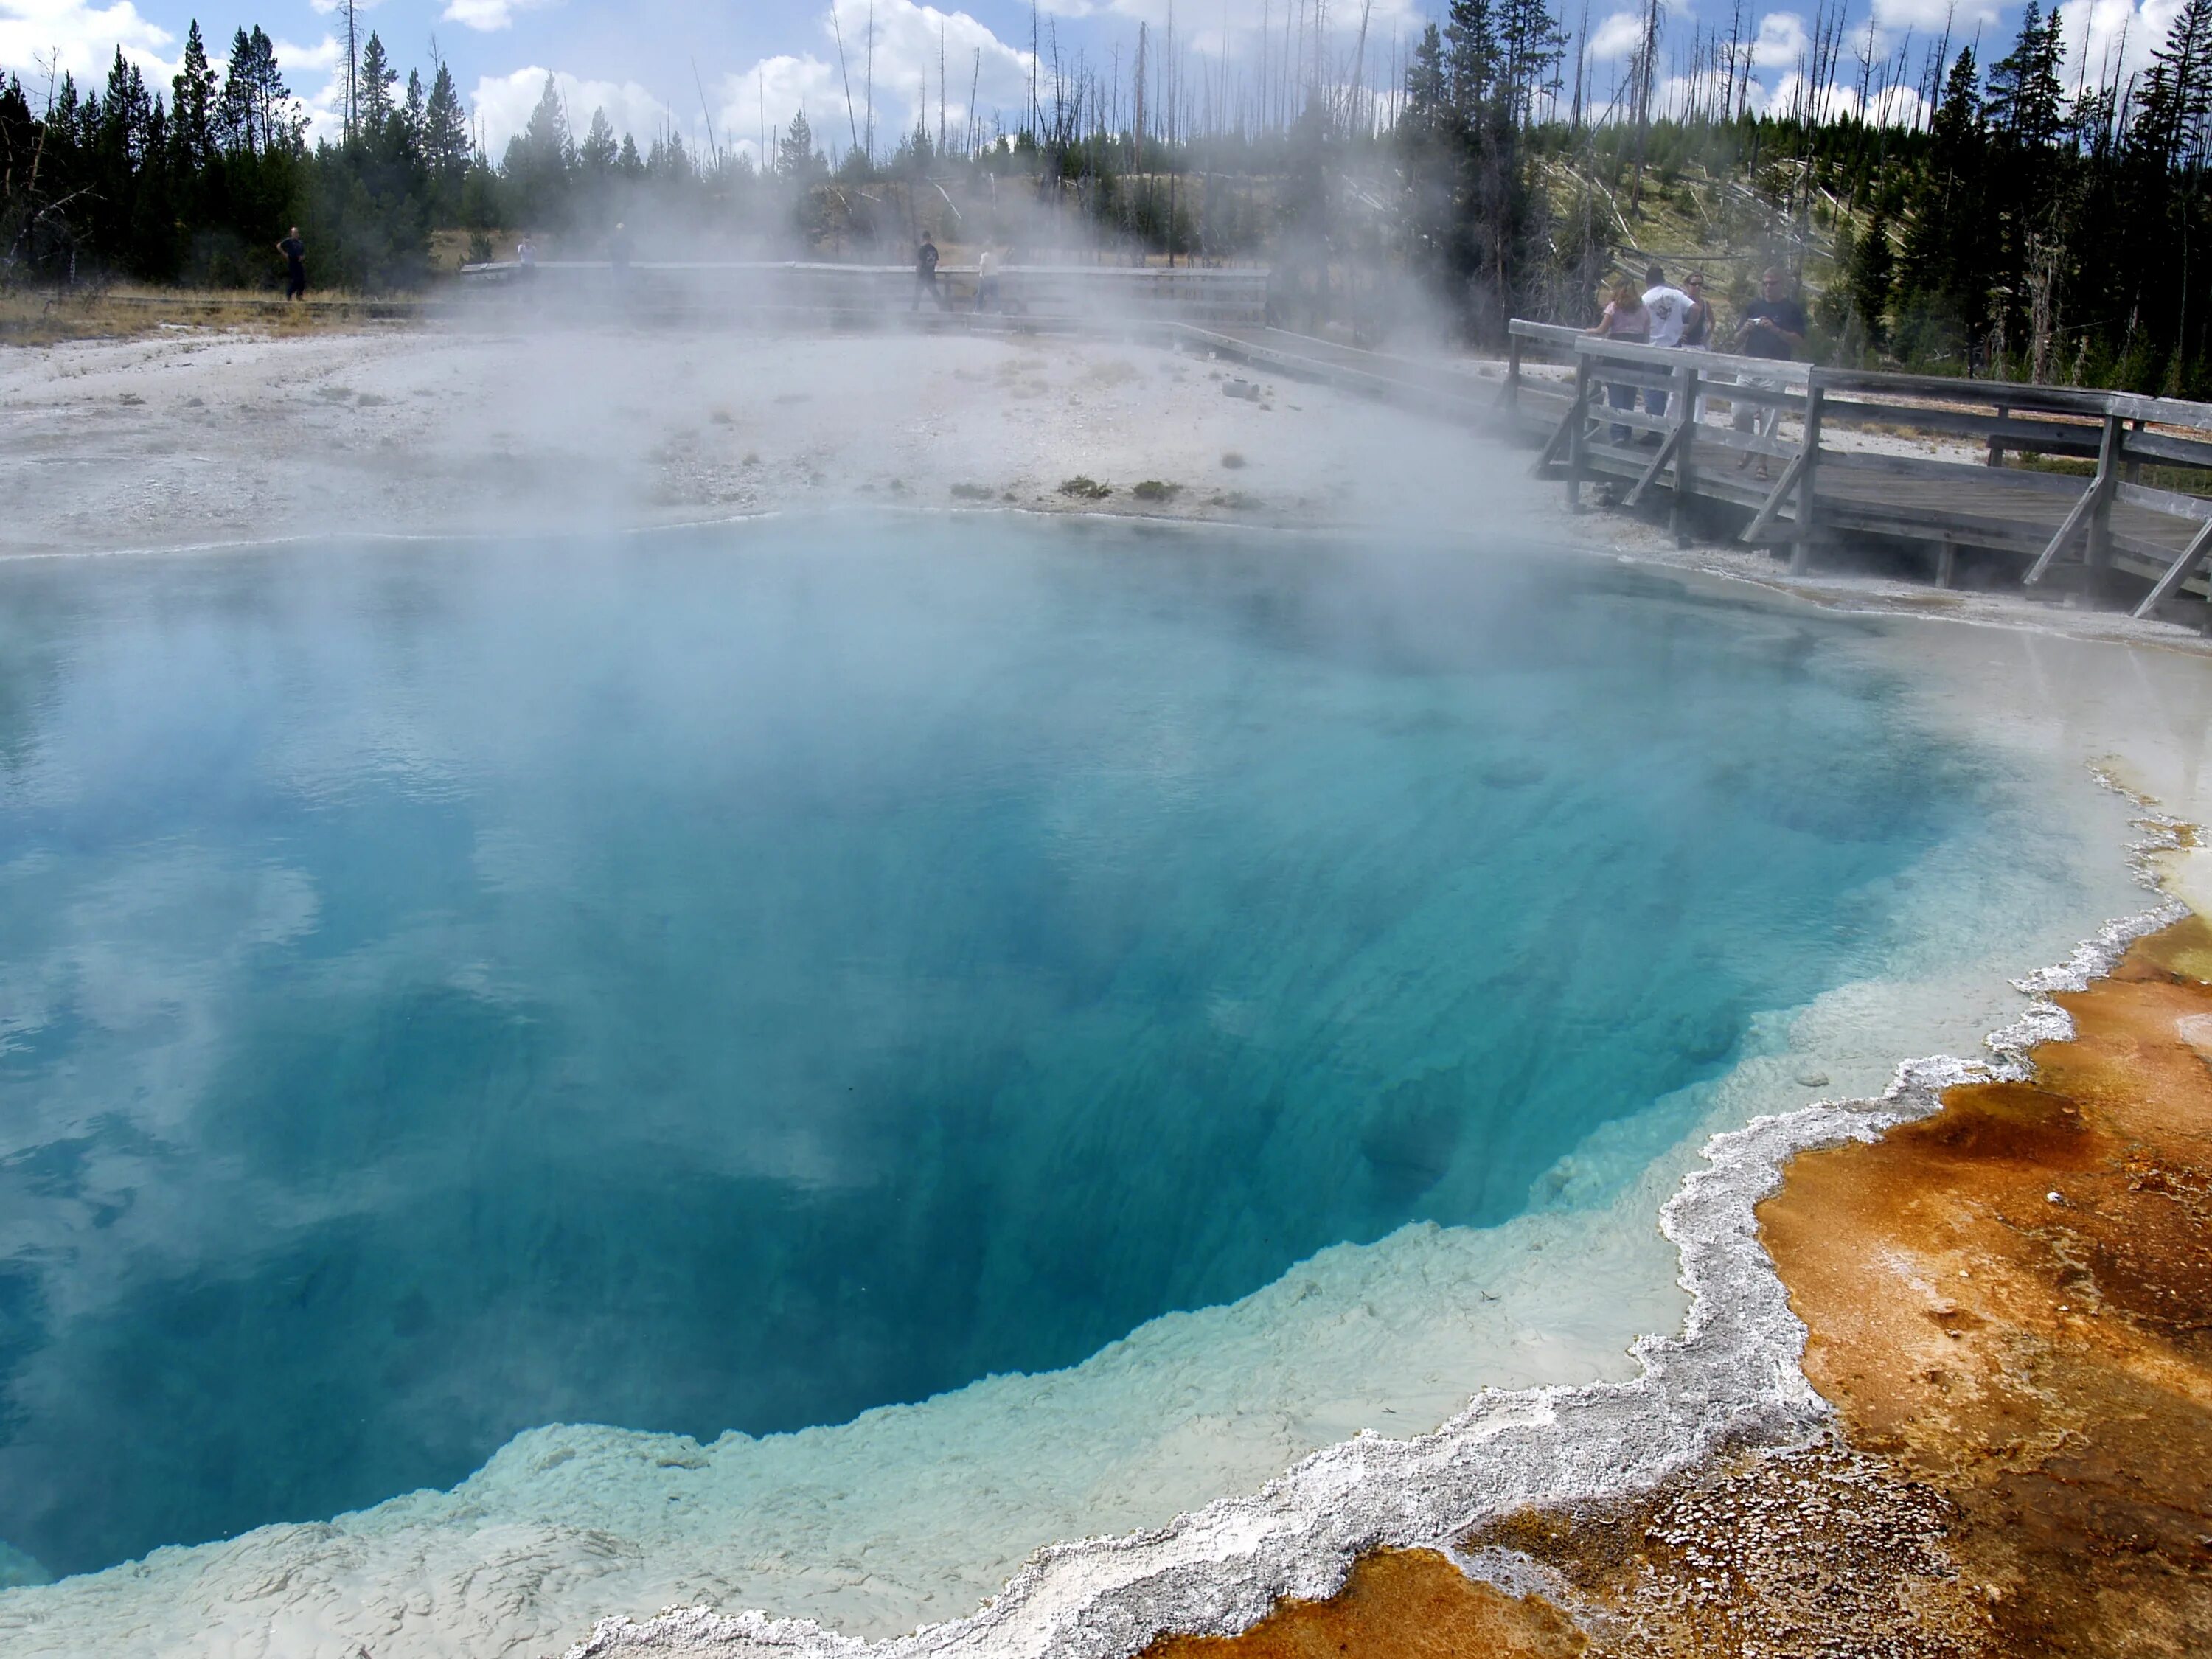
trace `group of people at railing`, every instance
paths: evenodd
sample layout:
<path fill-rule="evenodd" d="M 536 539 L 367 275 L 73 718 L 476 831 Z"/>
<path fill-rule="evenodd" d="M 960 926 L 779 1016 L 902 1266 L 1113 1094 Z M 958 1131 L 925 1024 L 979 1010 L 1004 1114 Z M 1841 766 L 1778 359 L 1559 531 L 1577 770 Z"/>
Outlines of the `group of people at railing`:
<path fill-rule="evenodd" d="M 1710 350 L 1730 347 L 1739 356 L 1779 361 L 1792 361 L 1804 347 L 1809 321 L 1802 301 L 1793 294 L 1788 272 L 1772 266 L 1762 273 L 1759 297 L 1745 307 L 1732 329 L 1723 331 L 1702 271 L 1692 271 L 1679 287 L 1668 282 L 1662 265 L 1650 264 L 1641 288 L 1626 276 L 1614 285 L 1600 321 L 1584 333 L 1623 343 L 1666 349 Z M 1771 439 L 1779 410 L 1771 406 L 1762 413 L 1747 402 L 1738 400 L 1732 413 L 1735 429 Z M 1668 411 L 1670 392 L 1656 386 L 1643 387 L 1645 412 L 1662 418 Z M 1610 406 L 1617 410 L 1633 410 L 1638 386 L 1615 382 L 1607 387 Z M 1780 390 L 1780 382 L 1746 374 L 1736 376 L 1736 383 Z M 1627 425 L 1614 422 L 1610 432 L 1613 443 L 1624 446 L 1632 440 Z M 1754 453 L 1747 448 L 1742 465 L 1751 463 Z M 1765 475 L 1765 459 L 1759 456 L 1760 474 Z"/>

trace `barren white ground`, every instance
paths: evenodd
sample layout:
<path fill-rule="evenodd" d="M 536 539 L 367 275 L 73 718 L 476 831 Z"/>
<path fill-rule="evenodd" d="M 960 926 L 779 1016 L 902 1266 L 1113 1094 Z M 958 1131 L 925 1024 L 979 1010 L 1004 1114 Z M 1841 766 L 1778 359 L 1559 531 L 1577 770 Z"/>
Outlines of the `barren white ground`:
<path fill-rule="evenodd" d="M 600 1615 L 696 1603 L 808 1613 L 874 1638 L 945 1619 L 915 1650 L 997 1655 L 1128 1651 L 1151 1627 L 1234 1627 L 1284 1589 L 1323 1589 L 1362 1543 L 1441 1534 L 1469 1505 L 1656 1470 L 1749 1409 L 1783 1431 L 1819 1413 L 1795 1367 L 1794 1327 L 1741 1226 L 1778 1147 L 1874 1121 L 1853 1112 L 1838 1127 L 1794 1121 L 1722 1148 L 1731 1174 L 1676 1204 L 1677 1237 L 1706 1268 L 1703 1346 L 1646 1346 L 1655 1370 L 1625 1390 L 1490 1395 L 1441 1439 L 1351 1442 L 1274 1487 L 1113 1546 L 1042 1553 L 982 1618 L 967 1618 L 1038 1545 L 1084 1533 L 1127 1533 L 1254 1490 L 1304 1452 L 1364 1427 L 1421 1431 L 1448 1419 L 1478 1386 L 1571 1385 L 1639 1371 L 1625 1336 L 1675 1328 L 1684 1302 L 1650 1226 L 1696 1149 L 1592 1144 L 1553 1172 L 1556 1198 L 1593 1186 L 1613 1195 L 1475 1235 L 1425 1229 L 1326 1255 L 1234 1306 L 1158 1321 L 1069 1373 L 1003 1380 L 805 1435 L 710 1444 L 599 1428 L 526 1434 L 455 1492 L 416 1494 L 329 1524 L 279 1527 L 46 1589 L 0 1594 L 0 1645 L 9 1653 L 235 1653 L 360 1658 L 556 1652 Z M 0 556 L 175 548 L 271 538 L 626 527 L 859 502 L 1105 511 L 1558 542 L 1790 588 L 1824 602 L 2006 624 L 1990 629 L 1930 625 L 1902 644 L 1920 663 L 1929 719 L 1970 710 L 1978 737 L 2030 750 L 2057 778 L 2110 755 L 2126 780 L 2191 814 L 2203 784 L 2207 670 L 2181 629 L 1842 575 L 1791 583 L 1759 555 L 1673 545 L 1615 518 L 1565 519 L 1517 455 L 1446 424 L 1313 387 L 1265 380 L 1257 402 L 1224 396 L 1238 368 L 1115 342 L 881 336 L 791 340 L 645 333 L 390 332 L 290 338 L 170 330 L 149 338 L 0 352 Z M 2020 1008 L 1990 961 L 1963 974 L 1967 941 L 1936 939 L 1887 980 L 1775 1015 L 1711 1105 L 1711 1127 L 1827 1093 L 1873 1096 L 1903 1054 L 1972 1048 Z M 2011 915 L 1996 951 L 2018 972 L 2137 903 L 2118 860 L 2123 811 L 2087 788 L 2065 790 L 2066 845 L 2106 850 L 2098 915 L 2032 914 L 2036 884 L 2012 872 L 1937 866 L 1918 872 L 1928 915 Z M 677 1649 L 842 1648 L 825 1632 L 742 1621 L 661 1626 L 653 1634 Z M 1579 1323 L 1558 1305 L 1564 1255 L 1599 1290 Z M 1078 474 L 1112 488 L 1102 501 L 1060 492 Z M 1180 488 L 1138 501 L 1143 480 Z"/>

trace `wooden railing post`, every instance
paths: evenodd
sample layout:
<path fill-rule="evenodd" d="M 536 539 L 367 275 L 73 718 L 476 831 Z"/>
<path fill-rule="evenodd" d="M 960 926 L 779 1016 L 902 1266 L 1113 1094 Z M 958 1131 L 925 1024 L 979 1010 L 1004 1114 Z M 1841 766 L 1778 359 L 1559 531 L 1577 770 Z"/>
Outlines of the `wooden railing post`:
<path fill-rule="evenodd" d="M 1797 532 L 1790 565 L 1793 573 L 1802 573 L 1809 565 L 1816 526 L 1816 487 L 1821 426 L 1823 390 L 1815 371 L 1808 372 L 1802 453 L 1803 463 L 1798 483 Z"/>
<path fill-rule="evenodd" d="M 2092 600 L 2100 598 L 2109 583 L 2106 571 L 2112 562 L 2111 518 L 2120 474 L 2120 458 L 2123 447 L 2123 428 L 2118 415 L 2108 412 L 2104 419 L 2095 483 L 2097 499 L 2092 511 L 2086 539 L 2085 559 L 2088 569 L 2087 587 Z"/>
<path fill-rule="evenodd" d="M 1987 441 L 1986 465 L 1990 467 L 2002 467 L 2006 447 L 2002 437 L 1993 431 Z M 1996 416 L 2000 422 L 2008 419 L 2010 410 L 2009 404 L 1999 402 L 1996 405 Z"/>
<path fill-rule="evenodd" d="M 1565 487 L 1569 510 L 1578 513 L 1581 509 L 1580 487 L 1585 467 L 1586 432 L 1589 418 L 1589 396 L 1592 382 L 1589 355 L 1578 350 L 1576 354 L 1575 392 L 1571 417 Z"/>
<path fill-rule="evenodd" d="M 1509 423 L 1517 422 L 1519 396 L 1522 374 L 1522 341 L 1516 332 L 1509 335 L 1509 357 L 1503 404 Z"/>
<path fill-rule="evenodd" d="M 1689 546 L 1689 501 L 1695 485 L 1694 456 L 1698 372 L 1694 361 L 1683 362 L 1673 371 L 1676 439 L 1673 498 L 1670 506 L 1670 525 L 1678 549 Z"/>

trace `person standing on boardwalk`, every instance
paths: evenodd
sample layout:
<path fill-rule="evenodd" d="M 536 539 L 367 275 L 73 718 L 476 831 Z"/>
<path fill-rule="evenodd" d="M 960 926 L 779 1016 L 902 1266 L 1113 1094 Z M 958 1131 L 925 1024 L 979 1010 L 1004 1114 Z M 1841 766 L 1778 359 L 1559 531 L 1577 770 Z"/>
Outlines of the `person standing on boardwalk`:
<path fill-rule="evenodd" d="M 974 309 L 979 315 L 988 307 L 998 307 L 1000 304 L 1000 283 L 999 258 L 994 246 L 987 240 L 979 253 L 977 264 L 977 280 Z"/>
<path fill-rule="evenodd" d="M 287 260 L 286 300 L 289 301 L 303 299 L 307 285 L 305 264 L 305 247 L 297 226 L 292 226 L 287 237 L 276 245 L 277 250 Z"/>
<path fill-rule="evenodd" d="M 1647 270 L 1642 301 L 1650 316 L 1649 343 L 1673 349 L 1682 344 L 1682 335 L 1693 306 L 1690 295 L 1668 283 L 1662 266 L 1655 263 Z M 1655 416 L 1664 416 L 1668 410 L 1669 393 L 1663 388 L 1648 387 L 1645 392 L 1645 410 Z M 1655 442 L 1657 434 L 1647 434 Z"/>
<path fill-rule="evenodd" d="M 1646 344 L 1650 341 L 1650 315 L 1635 283 L 1625 279 L 1617 283 L 1598 325 L 1584 331 L 1589 335 L 1607 338 L 1625 343 Z M 1613 382 L 1607 386 L 1610 405 L 1618 410 L 1634 407 L 1636 387 Z M 1622 446 L 1630 441 L 1630 431 L 1625 425 L 1614 423 L 1610 429 L 1611 441 Z"/>
<path fill-rule="evenodd" d="M 1685 319 L 1680 344 L 1683 349 L 1709 349 L 1714 316 L 1712 307 L 1705 296 L 1705 279 L 1702 272 L 1693 272 L 1684 281 L 1683 290 L 1691 300 L 1691 309 Z"/>
<path fill-rule="evenodd" d="M 940 254 L 929 233 L 925 231 L 915 257 L 915 287 L 909 310 L 917 312 L 925 294 L 942 310 L 944 305 L 936 278 Z"/>
<path fill-rule="evenodd" d="M 1790 293 L 1788 274 L 1778 267 L 1770 267 L 1761 274 L 1761 297 L 1746 308 L 1738 328 L 1737 350 L 1745 356 L 1790 362 L 1804 345 L 1809 325 L 1803 303 Z M 1779 407 L 1769 407 L 1756 421 L 1758 435 L 1771 441 L 1778 424 Z M 1733 413 L 1734 429 L 1747 433 L 1754 431 L 1754 408 L 1741 402 Z M 1782 380 L 1744 375 L 1741 382 L 1778 391 L 1784 389 Z M 1765 456 L 1747 451 L 1739 463 L 1739 471 L 1756 459 L 1760 480 L 1768 477 Z"/>

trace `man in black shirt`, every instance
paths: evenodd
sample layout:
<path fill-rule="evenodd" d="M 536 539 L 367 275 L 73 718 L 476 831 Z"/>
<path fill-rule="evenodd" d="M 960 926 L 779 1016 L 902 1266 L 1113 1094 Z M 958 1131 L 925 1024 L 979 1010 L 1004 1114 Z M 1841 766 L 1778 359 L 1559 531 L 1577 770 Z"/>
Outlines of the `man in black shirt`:
<path fill-rule="evenodd" d="M 915 289 L 910 310 L 917 310 L 925 293 L 942 309 L 944 301 L 938 288 L 937 273 L 940 255 L 928 233 L 925 232 L 915 259 Z"/>
<path fill-rule="evenodd" d="M 1789 361 L 1804 343 L 1808 331 L 1808 315 L 1802 302 L 1789 294 L 1787 274 L 1778 268 L 1770 268 L 1762 274 L 1761 297 L 1745 309 L 1740 331 L 1740 351 L 1745 356 Z"/>
<path fill-rule="evenodd" d="M 304 259 L 305 249 L 298 227 L 290 227 L 289 235 L 276 245 L 277 251 L 285 257 L 287 263 L 286 297 L 289 301 L 303 298 L 307 283 Z"/>
<path fill-rule="evenodd" d="M 1789 293 L 1788 274 L 1778 268 L 1768 268 L 1761 276 L 1761 297 L 1746 307 L 1737 332 L 1738 350 L 1742 356 L 1782 361 L 1790 361 L 1804 344 L 1808 327 L 1807 313 L 1801 301 Z M 1760 437 L 1771 441 L 1779 419 L 1779 408 L 1770 407 L 1761 411 L 1750 404 L 1738 400 L 1731 422 L 1735 430 L 1749 433 L 1756 427 Z M 1768 477 L 1765 455 L 1747 450 L 1739 461 L 1739 471 L 1757 460 L 1757 476 L 1763 480 Z M 1782 381 L 1743 375 L 1739 382 L 1781 391 Z"/>

